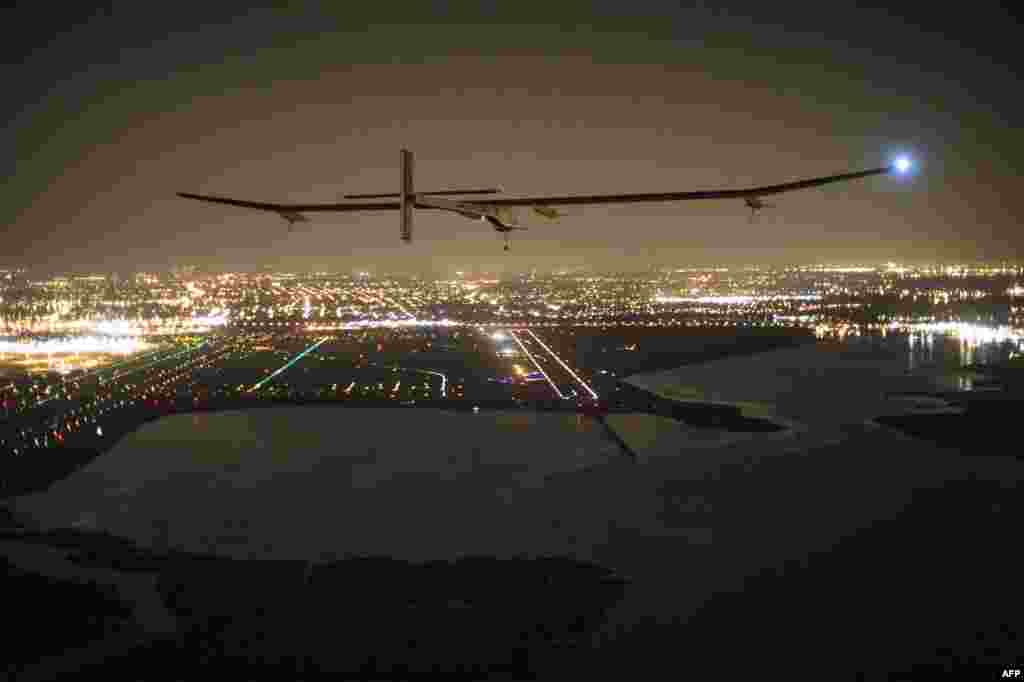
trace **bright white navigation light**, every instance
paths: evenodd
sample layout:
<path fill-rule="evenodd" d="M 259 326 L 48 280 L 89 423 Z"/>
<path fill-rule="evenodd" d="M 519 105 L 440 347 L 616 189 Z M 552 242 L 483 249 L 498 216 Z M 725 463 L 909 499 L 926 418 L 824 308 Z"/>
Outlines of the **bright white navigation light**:
<path fill-rule="evenodd" d="M 895 160 L 894 165 L 895 169 L 900 173 L 905 173 L 909 171 L 912 167 L 912 163 L 910 159 L 906 157 L 901 157 Z"/>

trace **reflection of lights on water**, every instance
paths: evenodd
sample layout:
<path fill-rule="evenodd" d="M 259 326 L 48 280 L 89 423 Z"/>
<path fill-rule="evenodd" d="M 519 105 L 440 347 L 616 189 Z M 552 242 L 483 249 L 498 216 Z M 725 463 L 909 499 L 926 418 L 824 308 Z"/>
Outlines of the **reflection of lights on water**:
<path fill-rule="evenodd" d="M 919 360 L 931 364 L 937 361 L 953 362 L 961 366 L 968 366 L 976 363 L 987 364 L 1007 358 L 1011 359 L 1024 348 L 1024 334 L 1010 327 L 993 327 L 961 322 L 940 322 L 903 326 L 908 332 L 909 370 L 915 370 Z M 954 382 L 959 390 L 973 390 L 973 378 L 957 377 Z M 945 344 L 942 339 L 952 341 L 953 345 Z M 1008 350 L 1007 343 L 1017 350 Z"/>
<path fill-rule="evenodd" d="M 1019 344 L 1024 340 L 1024 335 L 1012 328 L 1006 326 L 988 327 L 971 323 L 955 322 L 936 322 L 909 326 L 910 330 L 915 331 L 954 335 L 970 344 L 1000 343 L 1013 340 Z"/>

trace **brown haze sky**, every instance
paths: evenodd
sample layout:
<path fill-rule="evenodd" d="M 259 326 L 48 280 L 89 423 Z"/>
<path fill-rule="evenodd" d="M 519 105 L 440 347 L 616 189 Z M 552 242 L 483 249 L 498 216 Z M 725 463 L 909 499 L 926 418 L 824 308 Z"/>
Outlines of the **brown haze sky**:
<path fill-rule="evenodd" d="M 5 184 L 0 218 L 6 226 L 0 266 L 31 265 L 82 270 L 137 270 L 191 263 L 215 268 L 362 269 L 445 272 L 462 267 L 540 268 L 581 265 L 635 270 L 654 264 L 884 260 L 1020 259 L 1024 254 L 1019 183 L 1024 135 L 1010 123 L 1020 118 L 1013 52 L 1018 26 L 999 9 L 937 10 L 922 18 L 824 3 L 808 14 L 805 3 L 759 3 L 730 9 L 684 8 L 670 2 L 518 3 L 396 4 L 372 10 L 359 3 L 288 5 L 291 9 L 230 11 L 217 4 L 204 16 L 172 4 L 116 3 L 104 10 L 48 16 L 41 10 L 4 10 Z M 778 208 L 751 225 L 741 201 L 573 209 L 560 223 L 517 234 L 507 254 L 493 230 L 456 216 L 420 212 L 413 245 L 399 243 L 397 214 L 319 215 L 291 236 L 277 216 L 177 199 L 177 190 L 276 201 L 336 201 L 345 192 L 397 191 L 399 147 L 416 151 L 418 189 L 501 184 L 509 194 L 624 192 L 742 187 L 885 165 L 903 151 L 919 163 L 913 179 L 881 177 L 778 197 Z"/>

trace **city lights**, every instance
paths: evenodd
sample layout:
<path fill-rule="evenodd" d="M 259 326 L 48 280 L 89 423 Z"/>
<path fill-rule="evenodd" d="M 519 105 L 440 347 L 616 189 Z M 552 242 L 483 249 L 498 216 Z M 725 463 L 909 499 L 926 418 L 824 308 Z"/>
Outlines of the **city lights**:
<path fill-rule="evenodd" d="M 658 303 L 702 303 L 718 305 L 739 305 L 760 302 L 783 301 L 821 301 L 822 295 L 733 295 L 730 296 L 671 297 L 657 296 L 652 300 Z"/>
<path fill-rule="evenodd" d="M 136 337 L 93 337 L 59 338 L 35 339 L 27 341 L 14 341 L 7 339 L 0 339 L 0 352 L 28 355 L 40 355 L 90 353 L 126 354 L 138 352 L 152 347 L 152 344 Z"/>
<path fill-rule="evenodd" d="M 118 419 L 235 404 L 233 400 L 264 402 L 303 400 L 376 401 L 405 406 L 477 399 L 483 391 L 520 400 L 555 399 L 563 409 L 583 409 L 601 395 L 614 395 L 619 366 L 586 366 L 572 338 L 575 333 L 684 334 L 704 328 L 728 335 L 759 327 L 847 342 L 869 336 L 907 334 L 911 351 L 932 351 L 939 336 L 958 340 L 964 364 L 993 356 L 981 346 L 1000 345 L 1002 357 L 1024 355 L 1024 269 L 1016 265 L 939 264 L 922 266 L 889 262 L 878 265 L 848 263 L 782 267 L 668 268 L 657 273 L 593 274 L 567 271 L 561 274 L 449 281 L 391 276 L 343 276 L 326 273 L 222 274 L 204 277 L 190 270 L 171 277 L 149 272 L 123 281 L 107 276 L 60 277 L 38 282 L 0 277 L 0 407 L 4 415 L 0 452 L 11 454 L 67 445 L 84 434 L 116 441 Z M 615 341 L 599 359 L 626 354 L 642 363 L 651 350 L 640 337 Z M 485 379 L 463 369 L 466 362 L 480 362 Z"/>

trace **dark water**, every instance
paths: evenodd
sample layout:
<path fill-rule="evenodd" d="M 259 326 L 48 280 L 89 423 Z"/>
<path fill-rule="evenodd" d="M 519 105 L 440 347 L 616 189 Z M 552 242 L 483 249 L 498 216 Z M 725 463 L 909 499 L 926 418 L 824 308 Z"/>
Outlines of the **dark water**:
<path fill-rule="evenodd" d="M 901 352 L 905 355 L 907 372 L 947 371 L 951 374 L 940 381 L 955 390 L 970 390 L 975 388 L 975 378 L 967 373 L 957 373 L 958 369 L 977 365 L 992 366 L 1003 364 L 1015 353 L 1024 352 L 1024 338 L 1004 329 L 965 324 L 953 327 L 886 335 L 850 337 L 845 342 L 853 346 L 868 345 L 887 351 Z"/>

